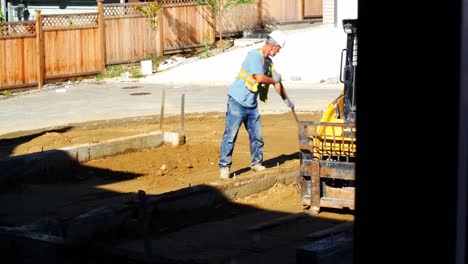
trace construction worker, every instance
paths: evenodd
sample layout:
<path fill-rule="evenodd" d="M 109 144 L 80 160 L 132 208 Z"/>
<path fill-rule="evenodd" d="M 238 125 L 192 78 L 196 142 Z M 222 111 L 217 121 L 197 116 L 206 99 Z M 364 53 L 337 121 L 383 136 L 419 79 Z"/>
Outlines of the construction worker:
<path fill-rule="evenodd" d="M 262 135 L 261 126 L 260 114 L 258 109 L 257 98 L 264 102 L 268 102 L 268 87 L 273 84 L 276 91 L 290 108 L 294 110 L 294 105 L 289 99 L 283 89 L 281 75 L 274 68 L 272 58 L 285 46 L 286 36 L 281 30 L 275 30 L 268 35 L 264 45 L 260 48 L 249 51 L 236 78 L 228 89 L 228 95 L 225 127 L 220 150 L 220 155 L 218 163 L 221 179 L 229 179 L 232 162 L 232 156 L 238 133 L 241 125 L 244 124 L 249 136 L 250 146 L 250 166 L 252 171 L 261 171 L 266 169 L 262 164 L 263 160 L 263 151 L 264 143 Z"/>

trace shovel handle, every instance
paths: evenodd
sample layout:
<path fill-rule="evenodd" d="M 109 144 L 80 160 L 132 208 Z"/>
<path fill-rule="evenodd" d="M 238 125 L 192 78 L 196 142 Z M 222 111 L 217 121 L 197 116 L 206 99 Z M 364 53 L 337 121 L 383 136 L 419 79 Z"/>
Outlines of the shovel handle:
<path fill-rule="evenodd" d="M 292 112 L 296 122 L 299 127 L 299 120 L 296 114 L 294 109 L 292 107 L 291 110 Z M 280 83 L 282 88 L 282 92 L 283 92 L 285 98 L 288 98 L 288 96 L 284 87 L 281 81 Z"/>
<path fill-rule="evenodd" d="M 294 109 L 291 109 L 292 112 L 294 116 L 295 120 L 297 124 L 298 126 L 299 124 L 299 120 L 297 116 L 297 114 L 296 114 Z"/>

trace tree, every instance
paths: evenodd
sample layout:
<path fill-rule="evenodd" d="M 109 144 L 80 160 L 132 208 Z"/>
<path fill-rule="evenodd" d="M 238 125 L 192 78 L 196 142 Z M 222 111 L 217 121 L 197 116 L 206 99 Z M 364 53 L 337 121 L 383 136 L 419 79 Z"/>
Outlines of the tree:
<path fill-rule="evenodd" d="M 222 19 L 224 16 L 225 12 L 234 7 L 244 4 L 249 4 L 253 3 L 253 0 L 197 0 L 198 5 L 210 5 L 212 9 L 215 14 L 218 26 L 219 26 L 219 37 L 221 44 L 221 48 L 223 48 L 223 43 L 222 38 L 223 30 Z"/>

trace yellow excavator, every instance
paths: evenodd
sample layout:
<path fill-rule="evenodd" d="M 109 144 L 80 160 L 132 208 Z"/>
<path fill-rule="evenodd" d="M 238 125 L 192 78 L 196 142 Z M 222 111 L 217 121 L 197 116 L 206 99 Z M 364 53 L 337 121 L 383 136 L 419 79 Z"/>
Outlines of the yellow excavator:
<path fill-rule="evenodd" d="M 343 19 L 343 28 L 347 37 L 346 48 L 341 51 L 340 81 L 344 84 L 344 88 L 340 95 L 330 103 L 319 121 L 299 121 L 300 172 L 298 177 L 301 185 L 301 200 L 304 208 L 310 210 L 310 214 L 317 214 L 325 208 L 355 210 L 355 168 L 356 146 L 356 99 L 355 94 L 356 90 L 355 79 L 357 67 L 357 33 L 358 19 Z"/>

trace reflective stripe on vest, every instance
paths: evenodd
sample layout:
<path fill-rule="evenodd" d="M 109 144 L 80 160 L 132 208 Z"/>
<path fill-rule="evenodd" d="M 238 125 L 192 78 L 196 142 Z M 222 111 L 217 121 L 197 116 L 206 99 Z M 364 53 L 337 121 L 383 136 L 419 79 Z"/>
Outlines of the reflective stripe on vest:
<path fill-rule="evenodd" d="M 258 90 L 258 84 L 253 77 L 253 75 L 248 73 L 247 71 L 242 68 L 241 68 L 239 72 L 237 77 L 243 80 L 246 84 L 246 88 L 253 92 L 257 92 Z"/>
<path fill-rule="evenodd" d="M 246 88 L 253 92 L 257 92 L 259 89 L 259 83 L 254 79 L 252 74 L 248 73 L 245 69 L 241 68 L 237 76 L 239 78 L 245 82 L 246 86 Z M 263 91 L 261 91 L 260 100 L 266 102 L 268 101 L 268 95 L 267 97 L 269 85 L 262 85 L 261 87 Z M 274 66 L 270 63 L 268 71 L 266 74 L 268 77 L 272 77 L 272 74 L 274 70 Z M 258 51 L 262 56 L 262 59 L 263 55 L 260 48 Z M 264 59 L 263 58 L 262 64 L 262 66 L 265 62 Z"/>

